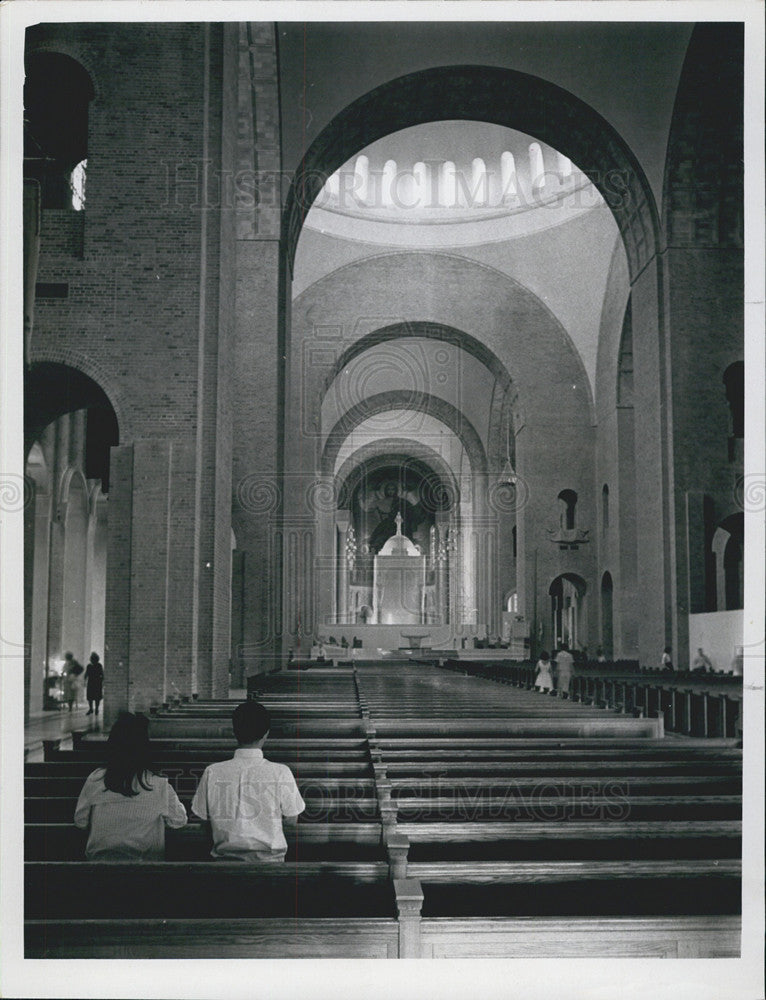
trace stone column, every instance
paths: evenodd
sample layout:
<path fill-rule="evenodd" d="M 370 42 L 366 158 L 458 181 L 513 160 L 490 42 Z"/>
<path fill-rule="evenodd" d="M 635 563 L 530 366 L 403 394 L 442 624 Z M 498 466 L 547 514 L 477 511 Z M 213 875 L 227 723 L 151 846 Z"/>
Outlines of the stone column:
<path fill-rule="evenodd" d="M 50 497 L 30 480 L 30 501 L 25 509 L 25 642 L 27 646 L 25 719 L 30 711 L 39 711 L 43 706 L 43 684 L 48 671 L 48 649 L 47 638 L 48 616 L 48 581 L 50 550 Z"/>
<path fill-rule="evenodd" d="M 144 711 L 165 700 L 168 694 L 189 695 L 193 693 L 192 653 L 194 640 L 192 622 L 194 611 L 194 522 L 192 514 L 194 499 L 194 444 L 151 439 L 112 449 L 108 529 L 109 551 L 107 574 L 105 664 L 105 721 L 108 726 L 119 710 Z"/>
<path fill-rule="evenodd" d="M 656 258 L 644 270 L 632 286 L 632 330 L 634 369 L 634 404 L 641 417 L 635 426 L 635 467 L 637 495 L 636 514 L 636 536 L 638 541 L 637 604 L 642 610 L 638 620 L 638 645 L 641 662 L 654 663 L 673 636 L 675 592 L 672 558 L 675 523 L 672 507 L 674 484 L 672 449 L 668 424 L 673 414 L 668 392 L 667 347 L 665 332 L 660 326 L 660 313 L 665 307 L 660 295 L 661 263 Z"/>
<path fill-rule="evenodd" d="M 349 578 L 348 562 L 346 555 L 346 540 L 349 523 L 348 515 L 344 516 L 339 513 L 336 517 L 337 551 L 337 577 L 338 597 L 336 623 L 341 624 L 346 624 L 348 615 Z"/>
<path fill-rule="evenodd" d="M 287 350 L 284 337 L 289 295 L 284 272 L 280 272 L 280 122 L 275 29 L 273 22 L 226 23 L 223 33 L 227 52 L 236 52 L 236 168 L 243 185 L 233 195 L 236 247 L 236 288 L 234 298 L 234 337 L 231 369 L 233 436 L 233 524 L 239 549 L 244 553 L 243 594 L 244 606 L 242 660 L 245 675 L 271 670 L 278 663 L 282 648 L 282 536 L 280 521 L 282 505 L 284 378 Z"/>

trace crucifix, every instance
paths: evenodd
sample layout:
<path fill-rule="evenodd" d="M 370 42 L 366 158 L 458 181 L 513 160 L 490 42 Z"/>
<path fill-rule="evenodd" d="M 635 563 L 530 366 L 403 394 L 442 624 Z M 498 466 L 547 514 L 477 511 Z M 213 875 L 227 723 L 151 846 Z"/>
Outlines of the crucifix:
<path fill-rule="evenodd" d="M 396 533 L 398 537 L 402 534 L 401 529 L 403 521 L 402 517 L 401 512 L 397 511 L 397 513 L 394 519 L 396 524 Z"/>

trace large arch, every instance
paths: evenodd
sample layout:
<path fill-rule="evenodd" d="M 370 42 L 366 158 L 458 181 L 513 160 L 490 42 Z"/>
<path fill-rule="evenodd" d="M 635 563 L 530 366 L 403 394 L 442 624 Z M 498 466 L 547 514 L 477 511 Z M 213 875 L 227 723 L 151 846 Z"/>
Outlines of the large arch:
<path fill-rule="evenodd" d="M 288 266 L 292 271 L 299 235 L 305 216 L 328 176 L 361 149 L 385 135 L 414 125 L 443 120 L 468 120 L 483 121 L 519 130 L 556 148 L 588 176 L 601 193 L 614 216 L 625 243 L 632 278 L 636 277 L 660 247 L 660 228 L 655 201 L 647 179 L 636 157 L 614 128 L 590 106 L 562 88 L 531 75 L 497 66 L 441 66 L 408 74 L 375 88 L 346 107 L 322 132 L 307 151 L 295 175 L 286 201 L 282 231 Z"/>
<path fill-rule="evenodd" d="M 452 344 L 474 357 L 486 367 L 505 391 L 512 386 L 512 379 L 506 367 L 492 350 L 476 338 L 462 330 L 439 323 L 415 320 L 409 320 L 402 323 L 392 324 L 366 334 L 350 345 L 338 358 L 333 368 L 325 380 L 325 392 L 329 389 L 337 375 L 355 358 L 374 346 L 396 339 L 417 338 L 432 339 Z"/>
<path fill-rule="evenodd" d="M 421 471 L 433 471 L 440 477 L 442 484 L 450 490 L 455 500 L 459 497 L 458 486 L 453 472 L 441 455 L 427 445 L 412 439 L 402 438 L 387 438 L 367 443 L 355 451 L 345 460 L 335 475 L 336 493 L 341 504 L 343 497 L 350 497 L 355 486 L 361 477 L 361 470 L 363 466 L 370 470 L 400 460 L 406 455 L 407 463 Z"/>
<path fill-rule="evenodd" d="M 69 348 L 50 350 L 36 349 L 32 346 L 30 368 L 25 374 L 25 455 L 34 441 L 34 436 L 28 441 L 31 432 L 43 430 L 44 424 L 39 423 L 44 417 L 47 422 L 74 409 L 92 404 L 105 405 L 113 410 L 117 420 L 121 444 L 132 441 L 133 431 L 129 405 L 115 383 L 102 366 L 89 357 Z M 57 374 L 52 368 L 57 369 L 60 376 L 62 368 L 68 369 L 64 381 L 56 377 L 48 378 Z M 39 402 L 44 402 L 44 413 L 39 407 Z M 76 406 L 71 404 L 77 398 Z"/>
<path fill-rule="evenodd" d="M 668 494 L 672 487 L 672 451 L 668 434 L 670 377 L 666 368 L 667 334 L 662 252 L 664 245 L 655 198 L 640 164 L 616 130 L 588 105 L 561 88 L 539 78 L 513 70 L 479 66 L 444 66 L 408 74 L 373 89 L 340 112 L 306 151 L 289 192 L 283 213 L 280 294 L 284 295 L 279 334 L 280 356 L 290 357 L 291 322 L 322 323 L 306 313 L 305 295 L 310 292 L 318 305 L 328 298 L 330 287 L 360 273 L 360 265 L 350 264 L 324 279 L 321 291 L 312 285 L 292 302 L 288 294 L 297 243 L 305 215 L 329 175 L 368 144 L 393 132 L 430 121 L 461 120 L 483 121 L 515 129 L 541 140 L 570 159 L 597 187 L 616 221 L 625 252 L 629 284 L 633 292 L 636 339 L 641 345 L 644 414 L 652 432 L 643 437 L 635 466 L 653 500 L 642 510 L 640 529 L 644 536 L 647 573 L 639 579 L 640 598 L 649 610 L 646 626 L 640 629 L 639 645 L 655 648 L 672 625 L 674 586 L 670 565 L 674 531 Z M 512 375 L 521 391 L 512 404 L 514 433 L 528 429 L 538 438 L 545 435 L 550 415 L 539 405 L 547 390 L 535 393 L 542 369 Z M 587 437 L 595 424 L 594 394 L 589 377 L 580 378 L 581 358 L 577 355 L 566 385 L 578 391 L 556 394 L 558 419 L 573 427 L 568 409 Z M 524 572 L 524 591 L 533 608 L 544 606 L 543 590 L 524 558 L 532 542 L 522 533 L 520 556 Z M 430 309 L 400 310 L 401 319 L 430 319 L 477 332 L 471 322 L 440 314 L 443 304 L 432 303 Z M 510 297 L 505 275 L 505 292 L 489 269 L 484 268 L 488 288 L 514 311 L 516 301 L 527 301 L 528 291 L 516 284 Z M 366 259 L 364 265 L 384 270 L 381 285 L 395 277 L 391 260 L 406 256 L 389 254 Z M 431 286 L 437 283 L 438 260 L 451 261 L 450 255 L 408 255 L 419 274 L 424 257 L 435 261 L 435 272 L 425 275 Z M 529 437 L 518 459 L 519 475 L 533 478 Z M 390 309 L 373 293 L 368 315 L 390 315 Z M 588 417 L 581 421 L 583 395 L 587 395 Z M 315 373 L 320 393 L 326 371 Z M 279 446 L 283 460 L 289 436 L 283 437 Z M 559 333 L 550 337 L 569 336 L 552 316 Z M 529 392 L 521 392 L 528 376 Z M 547 488 L 542 480 L 534 487 Z"/>
<path fill-rule="evenodd" d="M 374 415 L 390 411 L 405 410 L 427 413 L 441 421 L 454 432 L 464 445 L 474 474 L 486 475 L 488 470 L 485 451 L 478 433 L 466 418 L 451 403 L 427 393 L 395 390 L 376 394 L 354 406 L 341 417 L 329 433 L 323 449 L 321 461 L 321 475 L 332 476 L 338 454 L 343 443 L 350 433 L 365 420 Z"/>
<path fill-rule="evenodd" d="M 320 404 L 331 390 L 336 378 L 357 358 L 378 345 L 411 338 L 419 338 L 441 342 L 453 346 L 474 358 L 488 370 L 499 392 L 492 391 L 486 451 L 489 468 L 500 467 L 515 449 L 515 441 L 508 431 L 512 421 L 512 406 L 515 387 L 508 369 L 493 350 L 474 336 L 458 328 L 441 323 L 418 320 L 409 320 L 401 323 L 390 324 L 365 334 L 346 348 L 338 357 L 335 363 L 326 376 L 320 398 Z"/>
<path fill-rule="evenodd" d="M 332 315 L 334 324 L 341 324 L 340 337 L 326 343 L 334 355 L 331 363 L 320 358 L 301 376 L 305 400 L 322 400 L 347 351 L 346 362 L 359 354 L 355 345 L 369 337 L 366 347 L 373 346 L 378 335 L 387 330 L 386 339 L 406 330 L 457 331 L 461 338 L 460 347 L 483 363 L 492 361 L 490 370 L 500 376 L 499 386 L 503 389 L 507 379 L 529 418 L 538 409 L 542 414 L 540 382 L 547 369 L 541 368 L 523 331 L 533 319 L 540 349 L 544 337 L 546 350 L 557 351 L 565 362 L 556 372 L 566 389 L 558 398 L 559 409 L 566 404 L 573 418 L 594 422 L 594 391 L 581 355 L 568 332 L 546 303 L 526 286 L 488 264 L 442 252 L 397 251 L 350 262 L 339 267 L 306 289 L 290 304 L 291 340 L 294 349 L 296 337 L 317 337 L 311 326 L 330 321 L 325 318 Z M 437 300 L 425 301 L 422 292 L 424 283 L 432 287 L 454 288 L 456 271 L 476 290 L 476 299 L 443 296 Z M 346 291 L 351 285 L 369 296 L 366 308 L 375 325 L 365 330 L 358 312 L 352 308 Z M 397 287 L 398 301 L 392 309 L 384 290 L 389 287 Z M 501 303 L 504 313 L 501 326 L 498 322 L 497 306 Z M 342 339 L 349 343 L 345 351 L 337 351 Z M 300 361 L 293 351 L 293 366 Z M 473 351 L 472 343 L 482 346 Z"/>

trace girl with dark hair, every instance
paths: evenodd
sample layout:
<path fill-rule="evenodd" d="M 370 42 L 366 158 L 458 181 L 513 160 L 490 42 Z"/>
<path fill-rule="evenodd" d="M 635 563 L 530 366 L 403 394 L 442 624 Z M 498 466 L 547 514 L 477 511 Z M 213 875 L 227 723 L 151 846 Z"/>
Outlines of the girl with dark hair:
<path fill-rule="evenodd" d="M 112 728 L 107 744 L 107 762 L 105 768 L 99 768 L 88 776 L 79 797 L 74 816 L 75 826 L 89 831 L 85 855 L 87 860 L 117 861 L 122 860 L 151 861 L 164 859 L 164 827 L 179 828 L 187 824 L 186 811 L 166 777 L 153 774 L 150 768 L 150 748 L 146 716 L 121 713 Z"/>
<path fill-rule="evenodd" d="M 540 658 L 535 667 L 535 678 L 534 687 L 540 690 L 553 690 L 552 667 L 549 654 L 545 649 L 540 653 Z"/>

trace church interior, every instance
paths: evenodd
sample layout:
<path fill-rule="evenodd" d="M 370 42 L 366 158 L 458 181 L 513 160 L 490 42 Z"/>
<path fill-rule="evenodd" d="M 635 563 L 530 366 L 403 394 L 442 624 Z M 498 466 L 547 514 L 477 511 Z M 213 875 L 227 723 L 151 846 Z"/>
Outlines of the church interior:
<path fill-rule="evenodd" d="M 745 392 L 742 23 L 232 22 L 220 23 L 41 23 L 26 29 L 24 98 L 24 532 L 26 949 L 28 957 L 526 957 L 544 935 L 550 957 L 737 957 L 740 953 Z M 273 714 L 266 756 L 290 764 L 308 805 L 283 870 L 205 862 L 193 827 L 167 833 L 167 861 L 150 866 L 100 865 L 93 889 L 69 813 L 120 711 L 147 713 L 156 757 L 187 803 L 204 764 L 232 753 L 231 708 L 242 698 L 258 698 Z M 104 663 L 102 713 L 85 715 L 85 690 L 67 695 L 66 652 L 85 665 L 94 650 Z M 536 686 L 536 662 L 569 649 L 573 679 Z M 256 910 L 234 884 L 252 886 Z M 81 920 L 99 924 L 84 940 Z"/>

